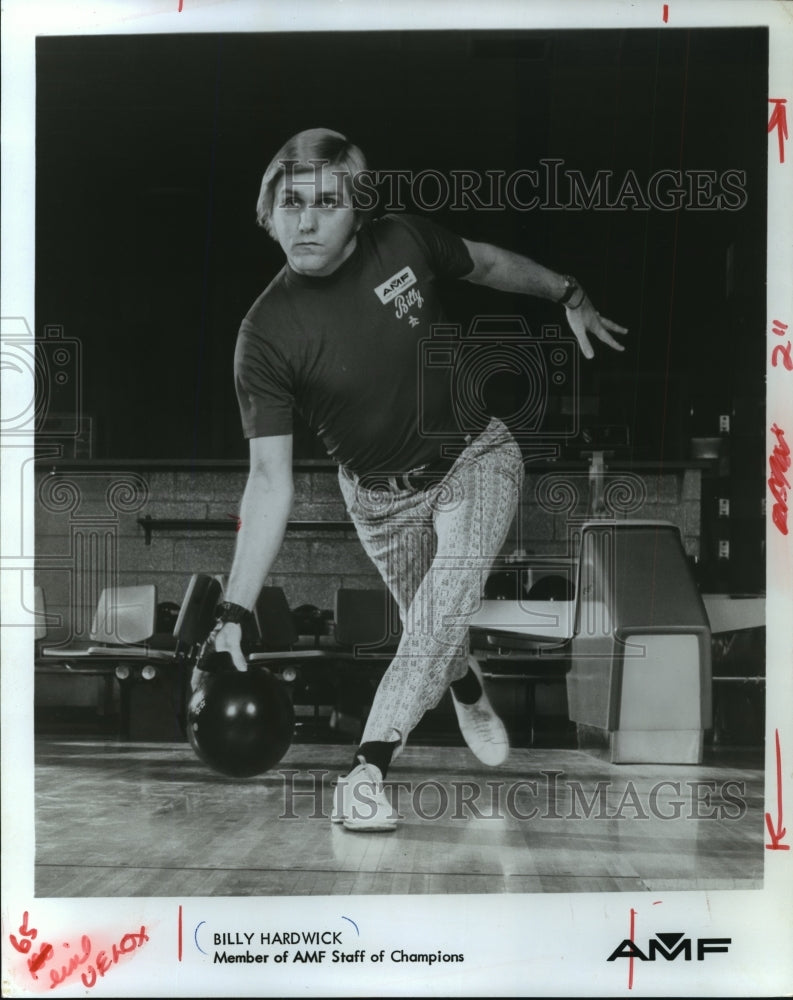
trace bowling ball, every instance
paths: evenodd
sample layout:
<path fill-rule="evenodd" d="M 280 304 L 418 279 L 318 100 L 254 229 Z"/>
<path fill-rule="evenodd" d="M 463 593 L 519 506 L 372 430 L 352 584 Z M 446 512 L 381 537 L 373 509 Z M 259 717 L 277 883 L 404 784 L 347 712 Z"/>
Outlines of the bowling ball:
<path fill-rule="evenodd" d="M 242 672 L 235 669 L 227 653 L 212 653 L 205 667 L 209 672 L 206 683 L 194 692 L 188 707 L 187 729 L 189 741 L 198 757 L 213 770 L 232 777 L 250 777 L 266 772 L 282 759 L 291 743 L 294 727 L 294 710 L 284 685 L 265 668 L 255 668 Z"/>

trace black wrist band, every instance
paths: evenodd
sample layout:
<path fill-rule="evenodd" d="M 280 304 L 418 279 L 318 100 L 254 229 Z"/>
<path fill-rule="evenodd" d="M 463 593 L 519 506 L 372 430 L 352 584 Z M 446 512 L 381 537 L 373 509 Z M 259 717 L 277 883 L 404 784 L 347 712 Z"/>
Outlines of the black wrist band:
<path fill-rule="evenodd" d="M 250 613 L 248 609 L 240 605 L 230 602 L 223 601 L 217 605 L 215 618 L 218 623 L 241 623 Z"/>
<path fill-rule="evenodd" d="M 558 304 L 567 305 L 571 298 L 580 287 L 576 279 L 570 275 L 564 275 L 565 286 L 565 290 L 561 298 L 557 300 Z"/>

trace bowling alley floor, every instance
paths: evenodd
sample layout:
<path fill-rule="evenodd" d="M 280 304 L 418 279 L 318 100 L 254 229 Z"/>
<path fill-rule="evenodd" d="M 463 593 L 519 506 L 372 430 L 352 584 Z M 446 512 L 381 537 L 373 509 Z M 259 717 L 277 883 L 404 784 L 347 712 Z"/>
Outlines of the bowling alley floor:
<path fill-rule="evenodd" d="M 402 821 L 391 833 L 352 833 L 329 821 L 333 781 L 350 760 L 352 745 L 295 743 L 275 769 L 254 779 L 227 779 L 201 765 L 187 743 L 133 742 L 110 738 L 38 736 L 36 742 L 35 800 L 36 821 L 35 893 L 37 897 L 276 896 L 363 894 L 595 892 L 762 888 L 764 848 L 763 757 L 761 749 L 710 748 L 702 765 L 614 765 L 574 749 L 514 748 L 503 767 L 484 768 L 465 747 L 409 746 L 390 771 L 387 788 Z"/>

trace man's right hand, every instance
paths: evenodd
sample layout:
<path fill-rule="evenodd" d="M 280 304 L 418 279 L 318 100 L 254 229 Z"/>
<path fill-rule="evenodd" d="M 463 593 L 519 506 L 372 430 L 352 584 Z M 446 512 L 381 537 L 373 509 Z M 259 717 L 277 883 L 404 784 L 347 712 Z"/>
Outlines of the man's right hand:
<path fill-rule="evenodd" d="M 201 656 L 213 651 L 229 653 L 236 669 L 244 673 L 249 669 L 241 647 L 242 630 L 240 624 L 228 622 L 224 624 L 219 624 L 210 634 L 201 650 Z M 205 686 L 210 674 L 196 666 L 193 670 L 191 678 L 191 690 L 195 691 Z"/>
<path fill-rule="evenodd" d="M 247 662 L 241 648 L 242 628 L 240 624 L 229 622 L 220 626 L 214 635 L 214 647 L 216 651 L 229 653 L 237 670 L 244 672 L 248 670 Z"/>

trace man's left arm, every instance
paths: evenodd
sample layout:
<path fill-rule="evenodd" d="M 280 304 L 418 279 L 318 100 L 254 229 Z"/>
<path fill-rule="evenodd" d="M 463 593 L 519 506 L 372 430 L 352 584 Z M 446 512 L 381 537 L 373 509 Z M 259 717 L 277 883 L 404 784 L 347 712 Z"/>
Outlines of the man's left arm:
<path fill-rule="evenodd" d="M 615 350 L 621 351 L 625 349 L 611 334 L 627 334 L 627 329 L 601 316 L 595 309 L 585 292 L 574 279 L 558 274 L 528 258 L 489 244 L 463 240 L 474 264 L 473 270 L 465 276 L 465 280 L 499 290 L 531 295 L 564 304 L 568 322 L 585 356 L 590 359 L 595 355 L 588 335 L 591 334 Z"/>

